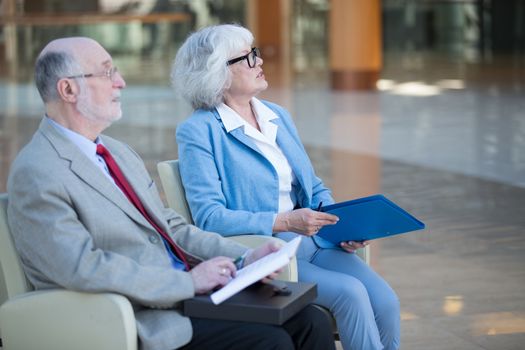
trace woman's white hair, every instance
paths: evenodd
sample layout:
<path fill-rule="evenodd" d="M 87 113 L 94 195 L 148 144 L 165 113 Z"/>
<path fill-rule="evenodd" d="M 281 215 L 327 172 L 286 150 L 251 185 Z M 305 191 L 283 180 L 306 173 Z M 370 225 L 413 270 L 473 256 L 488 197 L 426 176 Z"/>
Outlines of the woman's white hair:
<path fill-rule="evenodd" d="M 224 92 L 231 86 L 231 72 L 227 65 L 227 61 L 253 43 L 253 35 L 249 30 L 239 25 L 231 24 L 218 25 L 206 27 L 190 35 L 179 49 L 174 60 L 171 73 L 171 80 L 176 92 L 180 95 L 196 109 L 211 109 L 222 103 Z"/>

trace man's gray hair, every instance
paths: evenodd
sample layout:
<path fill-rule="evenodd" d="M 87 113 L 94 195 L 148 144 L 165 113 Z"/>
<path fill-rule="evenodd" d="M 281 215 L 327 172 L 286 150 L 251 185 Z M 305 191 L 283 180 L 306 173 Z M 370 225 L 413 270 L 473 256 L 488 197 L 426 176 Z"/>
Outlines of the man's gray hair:
<path fill-rule="evenodd" d="M 179 49 L 172 66 L 171 79 L 177 93 L 190 103 L 194 109 L 211 109 L 222 103 L 224 92 L 231 86 L 231 72 L 227 65 L 227 61 L 253 43 L 253 35 L 249 30 L 241 26 L 233 24 L 224 24 L 204 28 L 190 35 Z"/>
<path fill-rule="evenodd" d="M 39 93 L 44 103 L 50 102 L 58 99 L 57 82 L 62 78 L 82 73 L 80 66 L 72 55 L 63 51 L 50 51 L 39 56 L 35 64 L 35 82 Z"/>

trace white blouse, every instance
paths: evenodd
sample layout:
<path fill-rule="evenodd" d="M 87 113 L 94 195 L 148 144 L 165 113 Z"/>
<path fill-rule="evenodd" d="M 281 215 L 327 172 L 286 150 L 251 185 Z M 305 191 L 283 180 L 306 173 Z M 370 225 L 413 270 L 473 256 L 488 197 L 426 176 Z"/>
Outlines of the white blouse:
<path fill-rule="evenodd" d="M 244 126 L 244 133 L 253 140 L 255 144 L 272 165 L 278 174 L 279 184 L 279 203 L 278 212 L 285 212 L 293 210 L 295 206 L 296 199 L 292 189 L 292 184 L 296 182 L 296 178 L 287 159 L 276 142 L 276 138 L 278 126 L 270 121 L 279 118 L 273 111 L 256 98 L 252 98 L 251 105 L 261 131 L 258 130 L 251 125 L 236 112 L 224 103 L 218 106 L 217 110 L 228 133 L 235 129 Z"/>

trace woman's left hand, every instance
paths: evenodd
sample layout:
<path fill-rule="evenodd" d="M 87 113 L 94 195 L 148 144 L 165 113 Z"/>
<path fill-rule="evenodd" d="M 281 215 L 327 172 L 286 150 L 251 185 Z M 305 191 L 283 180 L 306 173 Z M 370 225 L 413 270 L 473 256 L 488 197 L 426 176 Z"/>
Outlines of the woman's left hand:
<path fill-rule="evenodd" d="M 355 253 L 356 250 L 360 248 L 363 248 L 369 245 L 369 241 L 355 242 L 357 241 L 349 241 L 347 242 L 341 242 L 340 245 L 341 248 L 350 253 Z"/>

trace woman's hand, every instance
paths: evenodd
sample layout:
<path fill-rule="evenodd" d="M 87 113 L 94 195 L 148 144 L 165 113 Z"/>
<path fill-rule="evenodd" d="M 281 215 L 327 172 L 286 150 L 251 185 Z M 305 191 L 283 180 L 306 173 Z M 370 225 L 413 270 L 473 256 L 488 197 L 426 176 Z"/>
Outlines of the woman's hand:
<path fill-rule="evenodd" d="M 342 249 L 350 253 L 355 253 L 356 250 L 360 248 L 363 248 L 369 245 L 369 241 L 355 242 L 357 241 L 349 241 L 347 242 L 341 242 L 340 245 Z"/>
<path fill-rule="evenodd" d="M 308 208 L 303 208 L 287 212 L 278 214 L 274 225 L 273 230 L 275 233 L 280 232 L 289 232 L 287 231 L 298 233 L 307 236 L 311 236 L 317 233 L 323 226 L 336 224 L 339 219 L 337 216 L 330 214 L 313 210 Z"/>

